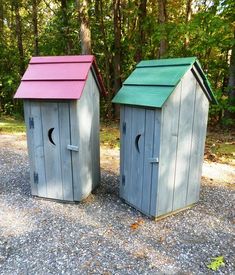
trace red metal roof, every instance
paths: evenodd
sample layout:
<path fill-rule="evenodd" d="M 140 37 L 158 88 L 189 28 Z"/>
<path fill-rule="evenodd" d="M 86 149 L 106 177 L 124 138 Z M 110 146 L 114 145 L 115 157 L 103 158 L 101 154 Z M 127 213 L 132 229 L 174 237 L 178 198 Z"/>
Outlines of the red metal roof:
<path fill-rule="evenodd" d="M 34 57 L 33 56 L 26 71 L 22 78 L 21 83 L 14 97 L 14 98 L 35 99 L 80 99 L 87 79 L 89 70 L 92 68 L 100 91 L 104 96 L 106 92 L 93 55 L 82 55 L 78 56 L 58 56 Z"/>

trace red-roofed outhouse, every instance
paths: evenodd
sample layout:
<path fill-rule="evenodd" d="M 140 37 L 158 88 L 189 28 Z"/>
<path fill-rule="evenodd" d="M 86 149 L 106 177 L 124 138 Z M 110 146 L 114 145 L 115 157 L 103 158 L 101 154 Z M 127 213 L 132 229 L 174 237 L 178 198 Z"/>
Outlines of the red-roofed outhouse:
<path fill-rule="evenodd" d="M 94 56 L 90 55 L 84 55 L 80 56 L 38 57 L 32 58 L 14 98 L 20 98 L 24 100 L 24 106 L 25 120 L 27 128 L 27 137 L 30 168 L 30 178 L 32 195 L 49 198 L 67 201 L 80 201 L 88 196 L 92 190 L 100 183 L 100 165 L 99 161 L 100 157 L 99 144 L 99 99 L 100 93 L 105 95 L 105 90 L 97 68 Z"/>

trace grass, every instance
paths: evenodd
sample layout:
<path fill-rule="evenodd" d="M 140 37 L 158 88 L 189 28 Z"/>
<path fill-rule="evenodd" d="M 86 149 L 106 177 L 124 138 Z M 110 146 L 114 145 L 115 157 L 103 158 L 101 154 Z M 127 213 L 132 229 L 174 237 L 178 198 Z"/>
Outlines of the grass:
<path fill-rule="evenodd" d="M 0 133 L 3 134 L 10 134 L 21 133 L 25 132 L 25 125 L 23 119 L 16 119 L 12 117 L 6 116 L 0 116 Z"/>
<path fill-rule="evenodd" d="M 206 145 L 205 150 L 205 158 L 211 161 L 230 164 L 235 165 L 235 132 L 225 132 L 221 130 L 215 131 L 209 131 L 207 135 Z M 110 148 L 120 148 L 120 136 L 118 122 L 101 122 L 100 133 L 100 142 L 102 146 Z M 0 116 L 0 134 L 10 134 L 21 133 L 25 132 L 25 125 L 23 119 L 16 119 L 12 117 L 4 116 Z"/>
<path fill-rule="evenodd" d="M 117 124 L 118 123 L 113 122 L 109 123 L 105 122 L 101 122 L 100 131 L 100 141 L 103 146 L 111 148 L 119 147 L 119 128 Z M 23 119 L 15 119 L 14 117 L 6 116 L 0 116 L 0 134 L 9 134 L 24 133 L 26 129 Z"/>
<path fill-rule="evenodd" d="M 235 165 L 235 132 L 233 131 L 228 132 L 220 131 L 209 131 L 207 135 L 206 145 L 205 152 L 205 157 L 209 160 L 222 163 L 226 163 L 230 164 Z"/>
<path fill-rule="evenodd" d="M 100 142 L 104 147 L 115 148 L 119 148 L 120 146 L 120 136 L 118 123 L 113 122 L 109 123 L 101 122 L 100 133 Z"/>

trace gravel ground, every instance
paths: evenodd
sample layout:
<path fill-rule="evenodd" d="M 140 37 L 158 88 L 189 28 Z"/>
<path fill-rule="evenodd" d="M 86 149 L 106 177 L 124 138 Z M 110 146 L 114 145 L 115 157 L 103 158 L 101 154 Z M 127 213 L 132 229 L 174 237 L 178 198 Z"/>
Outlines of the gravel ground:
<path fill-rule="evenodd" d="M 102 178 L 101 187 L 84 202 L 77 204 L 66 204 L 35 198 L 30 195 L 29 174 L 25 137 L 21 136 L 0 135 L 0 274 L 136 274 L 235 274 L 234 259 L 234 195 L 232 189 L 235 177 L 234 167 L 226 165 L 205 163 L 200 201 L 196 206 L 190 209 L 156 222 L 142 215 L 137 211 L 122 202 L 118 196 L 118 151 L 102 148 L 101 153 Z M 219 271 L 213 273 L 206 266 L 212 258 L 223 255 L 225 260 L 225 266 L 220 267 Z"/>

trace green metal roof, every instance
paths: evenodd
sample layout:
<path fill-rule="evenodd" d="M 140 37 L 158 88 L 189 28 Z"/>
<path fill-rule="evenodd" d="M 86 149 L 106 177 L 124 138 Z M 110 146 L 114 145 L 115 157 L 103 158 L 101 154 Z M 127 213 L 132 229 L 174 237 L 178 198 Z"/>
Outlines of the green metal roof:
<path fill-rule="evenodd" d="M 161 108 L 165 102 L 174 90 L 186 72 L 194 66 L 197 72 L 203 81 L 205 94 L 210 102 L 217 104 L 217 102 L 212 91 L 209 83 L 196 57 L 189 57 L 185 58 L 175 58 L 169 59 L 149 60 L 141 61 L 136 67 L 136 68 L 123 84 L 123 86 L 116 95 L 112 101 L 113 103 L 133 105 L 154 107 Z"/>

